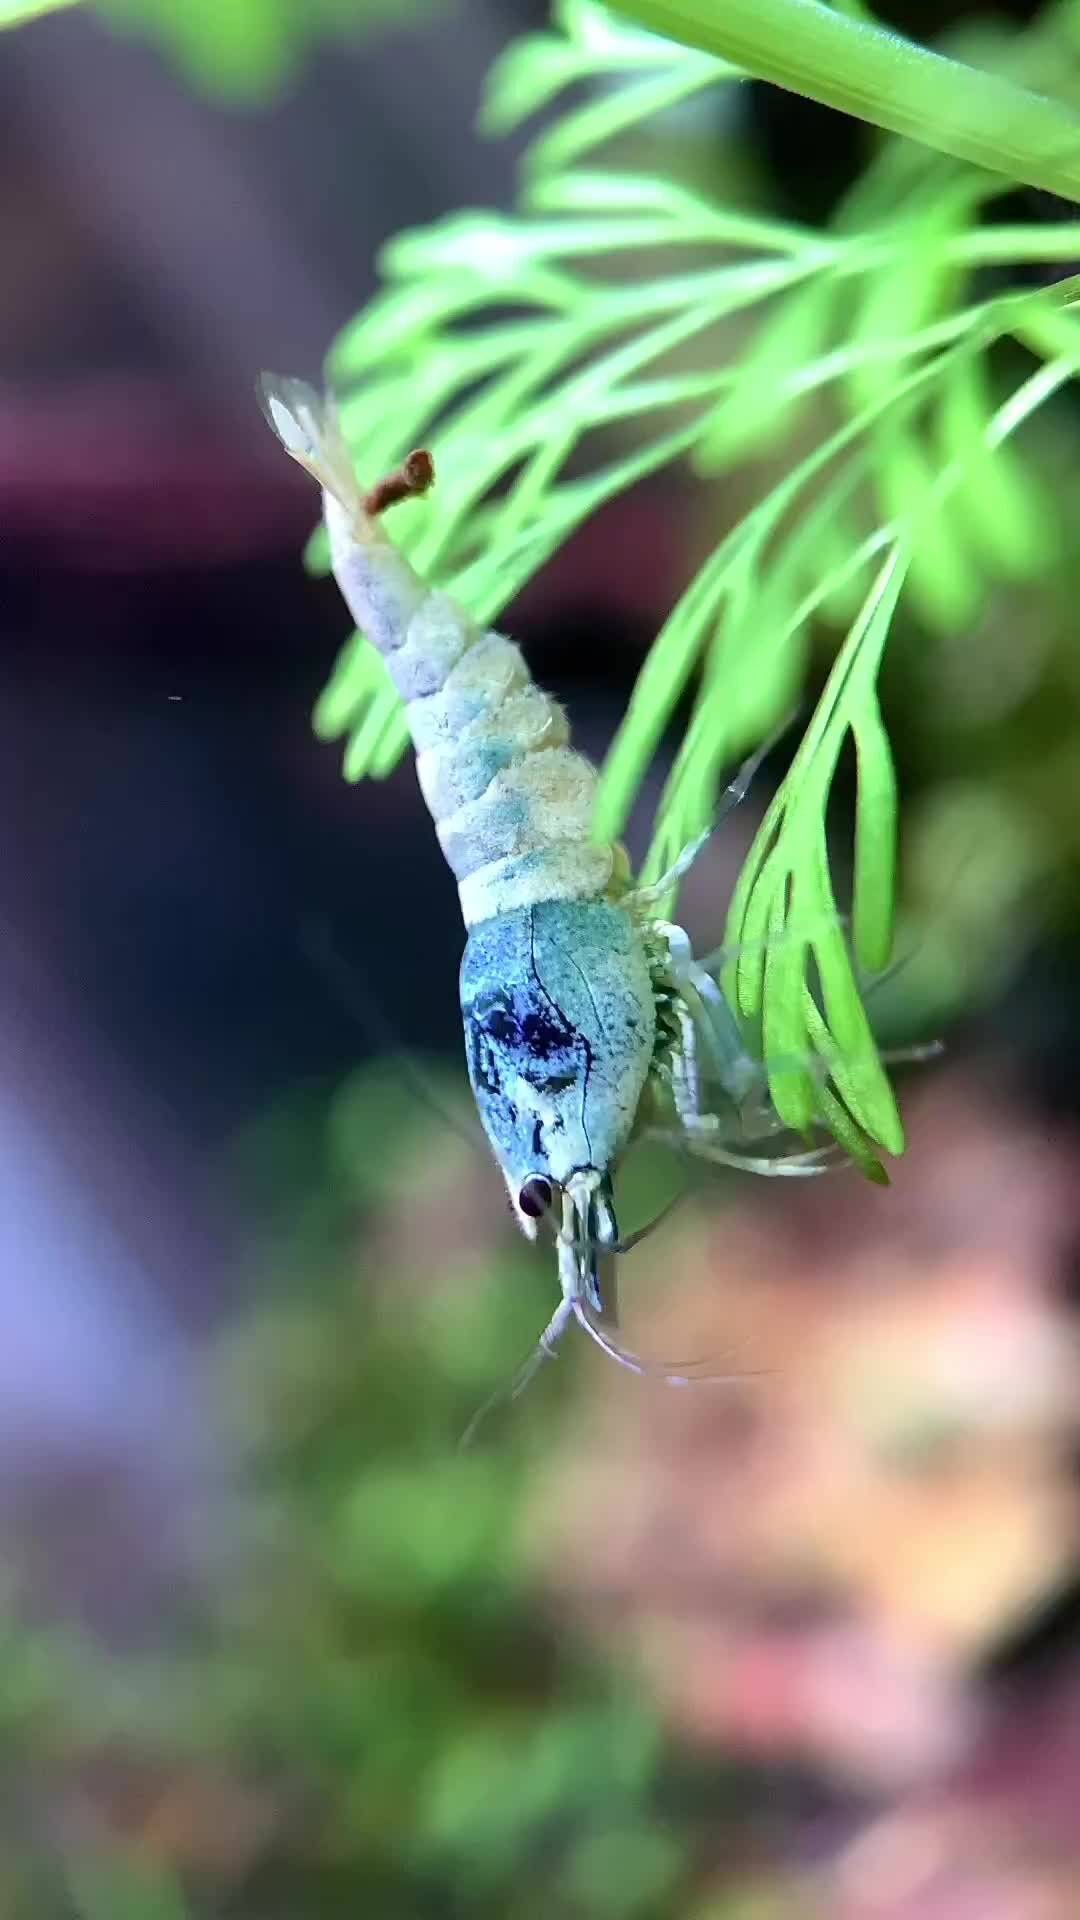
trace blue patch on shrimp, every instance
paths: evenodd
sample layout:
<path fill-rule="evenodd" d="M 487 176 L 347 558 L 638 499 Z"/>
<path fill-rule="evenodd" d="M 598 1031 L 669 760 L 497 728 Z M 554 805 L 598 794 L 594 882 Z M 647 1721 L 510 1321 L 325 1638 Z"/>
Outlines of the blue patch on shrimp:
<path fill-rule="evenodd" d="M 559 1182 L 577 1166 L 589 1163 L 589 1146 L 584 1125 L 584 1106 L 592 1058 L 591 1045 L 539 979 L 533 957 L 534 913 L 527 909 L 486 922 L 470 936 L 462 968 L 461 992 L 468 1070 L 483 1123 L 502 1166 L 518 1186 L 533 1172 Z"/>
<path fill-rule="evenodd" d="M 562 1187 L 573 1173 L 590 1168 L 607 1174 L 627 1140 L 652 1054 L 655 1022 L 649 979 L 643 961 L 636 980 L 634 932 L 621 908 L 595 900 L 581 903 L 549 902 L 492 917 L 472 928 L 462 965 L 461 999 L 469 1073 L 483 1124 L 513 1192 L 533 1173 Z"/>
<path fill-rule="evenodd" d="M 499 1090 L 501 1070 L 506 1063 L 540 1093 L 550 1095 L 564 1092 L 587 1076 L 591 1053 L 587 1040 L 573 1028 L 544 992 L 532 983 L 512 991 L 494 990 L 479 994 L 468 1009 L 469 1031 L 477 1079 L 494 1094 Z"/>

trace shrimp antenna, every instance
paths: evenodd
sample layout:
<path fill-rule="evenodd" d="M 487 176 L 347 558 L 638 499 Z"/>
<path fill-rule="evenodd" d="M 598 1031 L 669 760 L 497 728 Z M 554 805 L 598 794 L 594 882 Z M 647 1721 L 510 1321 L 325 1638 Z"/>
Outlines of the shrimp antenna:
<path fill-rule="evenodd" d="M 572 1303 L 574 1317 L 581 1328 L 609 1359 L 639 1377 L 659 1380 L 671 1386 L 690 1387 L 713 1384 L 730 1385 L 755 1375 L 747 1374 L 681 1372 L 673 1370 L 673 1364 L 697 1368 L 708 1364 L 706 1360 L 677 1363 L 649 1363 L 636 1353 L 620 1345 L 604 1332 L 592 1318 L 584 1298 L 576 1298 Z"/>
<path fill-rule="evenodd" d="M 573 1301 L 563 1297 L 534 1349 L 506 1383 L 497 1388 L 482 1405 L 470 1421 L 459 1443 L 459 1451 L 465 1451 L 471 1446 L 480 1428 L 498 1406 L 511 1403 L 524 1393 L 546 1360 L 556 1358 L 555 1350 L 573 1317 Z"/>
<path fill-rule="evenodd" d="M 546 1360 L 556 1358 L 555 1349 L 573 1318 L 600 1350 L 619 1366 L 641 1378 L 658 1380 L 672 1386 L 732 1385 L 756 1375 L 676 1371 L 670 1363 L 652 1364 L 607 1336 L 589 1314 L 586 1302 L 580 1296 L 562 1299 L 535 1348 L 514 1374 L 487 1399 L 470 1421 L 459 1443 L 459 1451 L 468 1450 L 480 1429 L 497 1406 L 511 1403 L 524 1393 Z M 707 1365 L 704 1361 L 679 1363 L 687 1368 Z"/>

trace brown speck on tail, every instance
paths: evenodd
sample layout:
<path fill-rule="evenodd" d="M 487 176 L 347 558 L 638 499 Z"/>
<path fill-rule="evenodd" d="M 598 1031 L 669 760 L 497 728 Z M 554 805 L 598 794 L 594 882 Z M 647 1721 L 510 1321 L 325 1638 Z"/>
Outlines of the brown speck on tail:
<path fill-rule="evenodd" d="M 432 454 L 427 449 L 415 449 L 409 453 L 401 464 L 388 475 L 377 482 L 363 497 L 363 510 L 370 518 L 378 517 L 388 508 L 409 497 L 420 497 L 430 489 L 436 479 Z"/>

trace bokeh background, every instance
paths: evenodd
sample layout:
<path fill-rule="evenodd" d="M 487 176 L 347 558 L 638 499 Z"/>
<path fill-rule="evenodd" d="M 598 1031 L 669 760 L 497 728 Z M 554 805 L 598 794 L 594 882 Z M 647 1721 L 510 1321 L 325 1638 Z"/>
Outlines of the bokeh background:
<path fill-rule="evenodd" d="M 1080 1224 L 1080 684 L 1075 581 L 998 597 L 974 634 L 893 657 L 884 684 L 905 799 L 906 964 L 881 1009 L 898 1033 L 947 1040 L 944 1061 L 903 1081 L 911 1150 L 884 1194 L 845 1172 L 818 1183 L 710 1181 L 624 1267 L 627 1339 L 652 1356 L 712 1356 L 725 1381 L 687 1391 L 636 1380 L 575 1349 L 460 1452 L 469 1417 L 526 1350 L 553 1303 L 553 1263 L 517 1239 L 465 1100 L 456 1003 L 459 915 L 410 771 L 350 790 L 309 715 L 349 623 L 332 587 L 300 570 L 313 500 L 268 437 L 251 396 L 259 367 L 314 374 L 334 333 L 371 293 L 382 239 L 461 204 L 511 204 L 516 147 L 472 130 L 484 69 L 513 34 L 544 20 L 533 0 L 381 11 L 222 0 L 177 11 L 58 12 L 0 37 L 0 1323 L 0 1914 L 44 1920 L 312 1920 L 322 1914 L 389 1920 L 1064 1920 L 1080 1914 L 1080 1692 L 1075 1325 Z M 506 616 L 543 680 L 568 700 L 583 742 L 600 753 L 698 538 L 684 495 L 652 482 L 586 528 Z M 779 212 L 825 219 L 866 150 L 861 132 L 792 98 L 749 86 L 715 127 L 692 128 L 722 177 L 734 150 Z M 686 889 L 690 925 L 714 942 L 766 777 Z M 1066 398 L 1047 431 L 1046 469 L 1064 492 L 1077 465 L 1077 406 Z M 975 11 L 949 3 L 891 7 L 893 23 L 924 36 Z M 642 1160 L 628 1189 L 638 1218 L 671 1187 L 672 1169 Z M 709 497 L 713 525 L 745 498 L 731 481 Z"/>

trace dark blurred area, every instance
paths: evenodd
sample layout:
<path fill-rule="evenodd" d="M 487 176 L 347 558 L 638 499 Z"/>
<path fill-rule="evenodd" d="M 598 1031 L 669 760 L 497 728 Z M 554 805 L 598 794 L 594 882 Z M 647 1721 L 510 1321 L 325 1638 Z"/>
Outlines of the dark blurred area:
<path fill-rule="evenodd" d="M 1077 1581 L 1075 1298 L 1080 1267 L 1080 854 L 1075 835 L 1080 719 L 1074 606 L 1046 607 L 1042 677 L 1016 706 L 951 732 L 927 719 L 918 669 L 891 669 L 885 688 L 919 861 L 957 828 L 992 846 L 1018 790 L 1060 833 L 1001 911 L 1027 913 L 1050 866 L 1054 909 L 1003 929 L 989 983 L 950 1019 L 946 1067 L 904 1081 L 913 1147 L 885 1198 L 845 1174 L 808 1195 L 719 1189 L 633 1262 L 630 1332 L 650 1353 L 717 1352 L 735 1387 L 679 1394 L 580 1362 L 495 1419 L 477 1455 L 455 1451 L 470 1414 L 547 1318 L 555 1268 L 513 1240 L 487 1159 L 424 1102 L 431 1085 L 460 1120 L 459 907 L 407 763 L 389 781 L 349 788 L 309 716 L 349 623 L 334 588 L 300 569 L 313 500 L 267 434 L 253 397 L 260 367 L 314 375 L 335 332 L 372 293 L 380 241 L 459 204 L 511 204 L 516 146 L 472 133 L 483 71 L 513 33 L 544 24 L 539 5 L 473 0 L 308 53 L 276 97 L 240 108 L 201 97 L 152 45 L 116 36 L 76 8 L 0 37 L 0 783 L 8 827 L 0 866 L 1 1518 L 0 1912 L 33 1917 L 631 1915 L 667 1920 L 1065 1920 L 1080 1913 L 1080 1586 Z M 601 753 L 687 566 L 680 495 L 653 483 L 597 517 L 506 615 L 539 677 L 567 700 L 585 746 Z M 789 95 L 744 89 L 736 132 L 778 211 L 821 220 L 860 166 L 864 136 Z M 753 821 L 740 818 L 688 895 L 688 912 L 714 939 Z M 898 28 L 928 37 L 975 8 L 882 8 Z M 641 1207 L 667 1176 L 645 1165 Z"/>

